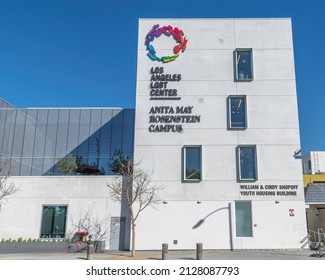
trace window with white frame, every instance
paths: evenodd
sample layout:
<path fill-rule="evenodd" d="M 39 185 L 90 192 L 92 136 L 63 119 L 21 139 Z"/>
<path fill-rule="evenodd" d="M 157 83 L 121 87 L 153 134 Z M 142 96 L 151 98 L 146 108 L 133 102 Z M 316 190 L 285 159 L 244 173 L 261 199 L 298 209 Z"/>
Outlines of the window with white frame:
<path fill-rule="evenodd" d="M 44 205 L 42 211 L 42 217 L 41 232 L 40 237 L 43 238 L 64 238 L 65 236 L 66 219 L 67 213 L 67 206 L 59 205 Z"/>
<path fill-rule="evenodd" d="M 200 146 L 184 146 L 183 149 L 183 181 L 188 182 L 198 182 L 202 180 L 202 147 Z"/>
<path fill-rule="evenodd" d="M 235 80 L 238 81 L 252 81 L 253 79 L 253 62 L 252 49 L 236 49 L 235 52 Z"/>
<path fill-rule="evenodd" d="M 257 179 L 257 163 L 256 146 L 254 145 L 245 145 L 243 146 L 238 146 L 237 148 L 238 176 L 238 180 L 241 181 L 256 181 Z"/>
<path fill-rule="evenodd" d="M 236 228 L 236 237 L 251 237 L 253 236 L 252 227 L 252 215 L 251 202 L 249 201 L 236 201 L 235 204 L 235 208 Z"/>
<path fill-rule="evenodd" d="M 228 99 L 228 129 L 246 129 L 247 127 L 247 117 L 246 100 L 246 96 L 229 96 Z"/>

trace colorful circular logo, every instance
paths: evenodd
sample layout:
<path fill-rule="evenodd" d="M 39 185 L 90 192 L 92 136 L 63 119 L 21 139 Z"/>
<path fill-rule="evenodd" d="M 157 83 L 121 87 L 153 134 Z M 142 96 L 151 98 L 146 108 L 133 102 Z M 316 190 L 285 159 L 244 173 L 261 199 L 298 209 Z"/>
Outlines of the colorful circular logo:
<path fill-rule="evenodd" d="M 160 61 L 164 63 L 167 63 L 175 60 L 179 55 L 180 51 L 184 52 L 186 48 L 187 41 L 188 41 L 184 35 L 184 32 L 176 27 L 174 29 L 171 25 L 167 26 L 159 27 L 159 24 L 155 24 L 152 28 L 147 35 L 145 39 L 145 44 L 147 48 L 148 52 L 147 55 L 151 60 L 156 61 Z M 163 34 L 168 37 L 172 36 L 175 41 L 176 41 L 176 45 L 174 46 L 173 51 L 174 54 L 171 56 L 164 56 L 160 57 L 156 55 L 156 52 L 153 45 L 151 43 L 155 40 L 153 39 L 158 38 Z"/>

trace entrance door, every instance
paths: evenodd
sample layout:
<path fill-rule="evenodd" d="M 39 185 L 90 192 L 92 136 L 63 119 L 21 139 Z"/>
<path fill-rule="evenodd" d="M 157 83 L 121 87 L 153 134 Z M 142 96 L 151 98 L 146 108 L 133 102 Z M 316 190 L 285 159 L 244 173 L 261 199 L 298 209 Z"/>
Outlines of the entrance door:
<path fill-rule="evenodd" d="M 111 217 L 110 239 L 110 250 L 125 250 L 125 228 L 126 218 L 124 217 Z"/>

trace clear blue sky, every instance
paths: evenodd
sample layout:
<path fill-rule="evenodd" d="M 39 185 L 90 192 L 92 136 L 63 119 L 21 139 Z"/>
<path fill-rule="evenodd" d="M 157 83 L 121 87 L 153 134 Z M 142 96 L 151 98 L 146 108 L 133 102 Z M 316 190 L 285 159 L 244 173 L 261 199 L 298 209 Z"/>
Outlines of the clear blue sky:
<path fill-rule="evenodd" d="M 295 54 L 295 60 L 302 148 L 304 153 L 313 150 L 325 150 L 325 91 L 322 85 L 325 79 L 325 0 L 167 0 L 158 1 L 150 0 L 0 0 L 0 97 L 17 107 L 98 107 L 102 106 L 134 108 L 135 100 L 137 36 L 138 19 L 161 17 L 177 18 L 190 17 L 209 18 L 260 17 L 292 17 Z"/>

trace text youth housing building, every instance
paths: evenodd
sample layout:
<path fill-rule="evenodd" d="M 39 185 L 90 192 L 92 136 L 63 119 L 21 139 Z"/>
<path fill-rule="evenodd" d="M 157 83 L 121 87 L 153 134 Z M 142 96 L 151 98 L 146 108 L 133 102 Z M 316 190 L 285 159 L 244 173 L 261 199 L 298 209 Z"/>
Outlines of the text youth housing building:
<path fill-rule="evenodd" d="M 170 249 L 194 249 L 197 242 L 202 242 L 205 248 L 218 249 L 301 248 L 300 242 L 306 235 L 305 211 L 301 169 L 301 160 L 293 156 L 300 146 L 291 23 L 291 19 L 140 19 L 139 24 L 135 137 L 134 157 L 145 169 L 153 170 L 153 183 L 165 186 L 159 194 L 161 202 L 155 209 L 149 208 L 143 212 L 137 223 L 137 249 L 160 249 L 162 243 L 168 243 Z"/>

